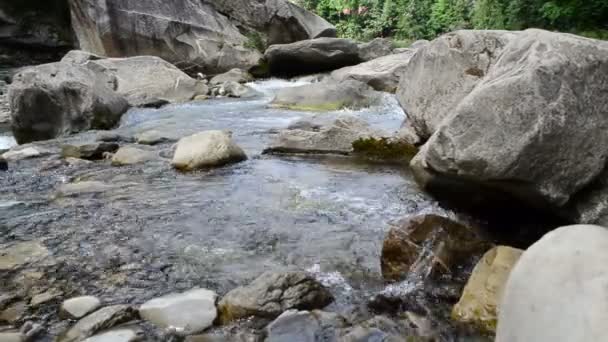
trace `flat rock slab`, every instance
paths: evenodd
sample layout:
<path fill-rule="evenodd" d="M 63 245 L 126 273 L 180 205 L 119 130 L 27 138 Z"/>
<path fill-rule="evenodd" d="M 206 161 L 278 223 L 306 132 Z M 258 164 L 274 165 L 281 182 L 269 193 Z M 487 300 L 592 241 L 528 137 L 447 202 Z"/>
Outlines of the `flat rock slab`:
<path fill-rule="evenodd" d="M 136 311 L 131 306 L 125 305 L 115 305 L 100 309 L 85 317 L 78 322 L 64 334 L 58 338 L 57 342 L 74 342 L 81 341 L 91 336 L 100 331 L 106 330 L 123 323 L 136 319 L 138 315 Z"/>
<path fill-rule="evenodd" d="M 139 309 L 139 313 L 142 318 L 162 328 L 174 328 L 180 333 L 185 335 L 202 332 L 212 325 L 217 316 L 217 311 L 215 305 L 217 295 L 215 292 L 203 289 L 194 289 L 183 293 L 172 294 L 151 300 L 143 304 Z"/>
<path fill-rule="evenodd" d="M 30 263 L 38 262 L 50 256 L 49 251 L 40 242 L 34 241 L 29 242 L 23 242 L 0 250 L 0 271 L 7 271 L 24 265 Z"/>
<path fill-rule="evenodd" d="M 69 183 L 61 185 L 57 188 L 56 195 L 58 197 L 74 197 L 83 194 L 89 194 L 100 193 L 108 190 L 113 187 L 109 184 L 97 181 L 83 181 L 81 182 L 73 183 Z"/>
<path fill-rule="evenodd" d="M 81 318 L 90 313 L 98 309 L 101 305 L 101 301 L 97 297 L 91 296 L 82 296 L 80 297 L 71 298 L 63 302 L 60 310 L 62 314 L 67 316 L 73 319 L 77 319 Z"/>

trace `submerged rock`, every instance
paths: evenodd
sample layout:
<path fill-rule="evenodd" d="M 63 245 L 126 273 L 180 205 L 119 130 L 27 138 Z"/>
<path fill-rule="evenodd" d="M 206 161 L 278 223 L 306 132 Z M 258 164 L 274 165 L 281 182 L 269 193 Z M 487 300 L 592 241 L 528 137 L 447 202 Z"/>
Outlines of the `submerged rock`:
<path fill-rule="evenodd" d="M 350 79 L 362 82 L 367 84 L 376 90 L 390 92 L 394 93 L 398 86 L 402 74 L 416 50 L 411 49 L 400 53 L 377 58 L 364 63 L 353 66 L 343 68 L 336 70 L 331 73 L 331 77 L 339 83 Z"/>
<path fill-rule="evenodd" d="M 60 310 L 61 314 L 69 318 L 74 319 L 79 319 L 96 310 L 101 306 L 101 301 L 97 297 L 91 296 L 80 296 L 82 297 L 77 297 L 66 300 L 62 303 Z"/>
<path fill-rule="evenodd" d="M 30 302 L 30 306 L 32 307 L 36 307 L 41 305 L 55 300 L 61 297 L 64 293 L 61 291 L 57 289 L 51 289 L 49 290 L 44 292 L 36 295 L 31 298 Z"/>
<path fill-rule="evenodd" d="M 391 281 L 401 281 L 409 274 L 419 274 L 423 279 L 428 276 L 437 276 L 454 272 L 458 266 L 462 265 L 464 261 L 478 257 L 490 248 L 491 244 L 480 237 L 474 229 L 448 218 L 431 214 L 426 214 L 406 219 L 390 229 L 383 243 L 381 261 L 382 272 L 384 279 Z"/>
<path fill-rule="evenodd" d="M 130 146 L 121 147 L 113 156 L 111 163 L 114 166 L 119 166 L 132 165 L 137 164 L 144 163 L 155 158 L 156 154 L 151 151 L 145 150 Z"/>
<path fill-rule="evenodd" d="M 608 341 L 608 332 L 605 327 L 608 319 L 608 301 L 602 300 L 608 297 L 608 238 L 608 230 L 604 227 L 584 225 L 563 227 L 549 233 L 523 253 L 509 277 L 500 306 L 496 342 L 530 341 L 580 342 L 587 341 Z"/>
<path fill-rule="evenodd" d="M 608 136 L 602 128 L 608 124 L 606 86 L 608 82 L 608 42 L 584 38 L 573 35 L 530 29 L 514 35 L 503 48 L 499 58 L 491 63 L 483 74 L 464 76 L 480 78 L 475 88 L 464 93 L 464 87 L 455 92 L 445 90 L 419 95 L 418 100 L 402 100 L 403 104 L 428 101 L 435 105 L 443 102 L 438 94 L 461 94 L 467 97 L 454 96 L 450 101 L 451 105 L 445 102 L 442 110 L 449 110 L 450 116 L 434 115 L 429 106 L 422 121 L 414 118 L 415 123 L 425 122 L 431 137 L 411 164 L 421 183 L 437 195 L 449 198 L 456 185 L 475 192 L 483 206 L 491 202 L 499 206 L 509 200 L 573 221 L 578 221 L 582 217 L 591 223 L 608 211 L 605 206 L 591 206 L 586 214 L 573 215 L 564 208 L 572 202 L 581 203 L 575 196 L 585 191 L 607 166 L 608 150 L 596 148 L 608 142 Z M 444 76 L 425 73 L 423 78 L 438 85 L 443 83 Z M 436 63 L 449 63 L 447 56 L 441 56 Z M 417 59 L 424 54 L 417 53 L 410 65 Z M 424 85 L 416 84 L 415 89 L 424 89 Z M 404 106 L 409 115 L 412 107 Z"/>
<path fill-rule="evenodd" d="M 247 159 L 245 152 L 232 140 L 231 134 L 223 131 L 205 131 L 179 140 L 175 153 L 173 157 L 172 164 L 176 169 L 186 171 L 209 167 L 215 167 L 243 161 Z"/>
<path fill-rule="evenodd" d="M 496 329 L 498 306 L 501 300 L 510 272 L 517 262 L 523 252 L 522 250 L 504 246 L 498 246 L 487 252 L 478 263 L 475 267 L 459 301 L 454 307 L 452 311 L 452 318 L 459 322 L 472 324 L 487 332 L 494 333 Z"/>
<path fill-rule="evenodd" d="M 160 131 L 156 130 L 148 130 L 150 131 L 145 131 L 136 135 L 135 139 L 138 144 L 147 145 L 155 145 L 170 142 L 177 141 L 174 137 Z"/>
<path fill-rule="evenodd" d="M 75 158 L 89 160 L 100 160 L 105 158 L 106 153 L 114 153 L 119 147 L 118 143 L 104 142 L 96 142 L 92 143 L 72 144 L 62 145 L 62 157 L 67 158 Z"/>
<path fill-rule="evenodd" d="M 267 337 L 265 342 L 281 342 L 285 341 L 298 342 L 337 341 L 341 329 L 345 327 L 347 323 L 345 319 L 338 314 L 320 311 L 316 310 L 312 311 L 305 311 L 289 310 L 280 315 L 280 316 L 266 327 Z"/>
<path fill-rule="evenodd" d="M 114 91 L 111 79 L 90 70 L 83 66 L 60 62 L 41 65 L 24 69 L 14 76 L 13 81 L 9 88 L 9 99 L 12 110 L 12 130 L 17 141 L 21 144 L 33 141 L 50 139 L 90 129 L 108 129 L 117 124 L 123 114 L 129 107 L 125 98 Z"/>
<path fill-rule="evenodd" d="M 319 39 L 304 40 L 289 44 L 284 44 L 272 45 L 265 51 L 265 58 L 268 63 L 271 74 L 280 75 L 291 75 L 306 74 L 322 72 L 332 70 L 351 65 L 357 64 L 363 61 L 359 55 L 359 48 L 356 42 L 352 40 L 343 38 L 317 38 Z"/>
<path fill-rule="evenodd" d="M 266 44 L 287 43 L 300 40 L 326 36 L 335 36 L 336 30 L 327 21 L 286 0 L 245 1 L 241 0 L 211 1 L 175 0 L 170 7 L 162 0 L 135 1 L 117 0 L 93 0 L 85 3 L 71 2 L 72 23 L 80 48 L 101 55 L 117 57 L 145 55 L 156 55 L 184 69 L 212 74 L 224 72 L 233 68 L 247 69 L 258 64 L 261 54 L 258 50 Z"/>
<path fill-rule="evenodd" d="M 203 289 L 196 289 L 181 293 L 172 294 L 151 300 L 143 304 L 139 309 L 139 313 L 142 319 L 146 320 L 162 328 L 174 328 L 181 335 L 188 335 L 201 332 L 212 325 L 217 316 L 217 311 L 215 305 L 217 296 L 215 292 Z"/>
<path fill-rule="evenodd" d="M 58 187 L 56 193 L 57 197 L 75 197 L 82 194 L 88 194 L 99 193 L 104 192 L 112 188 L 112 185 L 103 182 L 97 181 L 82 181 L 80 182 L 63 184 Z"/>
<path fill-rule="evenodd" d="M 253 81 L 253 76 L 246 71 L 236 68 L 225 73 L 214 76 L 208 83 L 212 86 L 219 85 L 224 83 L 229 82 L 245 83 Z"/>
<path fill-rule="evenodd" d="M 224 296 L 218 305 L 220 320 L 225 323 L 230 321 L 253 316 L 272 319 L 284 312 L 291 309 L 306 310 L 321 309 L 333 302 L 333 297 L 327 289 L 312 277 L 303 272 L 276 273 L 266 272 L 256 279 L 249 285 L 234 289 Z"/>
<path fill-rule="evenodd" d="M 423 339 L 413 336 L 404 322 L 397 322 L 383 316 L 376 316 L 368 320 L 355 325 L 351 328 L 345 330 L 339 341 L 344 342 L 375 341 L 385 341 L 389 342 L 406 341 L 409 339 L 416 341 L 420 340 L 423 341 Z"/>
<path fill-rule="evenodd" d="M 99 332 L 132 320 L 137 319 L 137 312 L 131 307 L 127 305 L 115 305 L 102 308 L 83 318 L 67 331 L 58 338 L 56 342 L 74 342 L 81 341 Z"/>
<path fill-rule="evenodd" d="M 353 116 L 343 115 L 334 120 L 321 123 L 306 121 L 299 122 L 286 130 L 282 130 L 276 138 L 267 149 L 263 153 L 289 153 L 312 154 L 339 154 L 346 155 L 350 154 L 354 151 L 353 144 L 361 139 L 367 139 L 375 137 L 381 137 L 383 133 L 373 129 L 367 122 Z"/>
<path fill-rule="evenodd" d="M 129 342 L 146 341 L 143 337 L 143 333 L 141 330 L 137 330 L 128 328 L 119 328 L 101 333 L 97 335 L 88 338 L 83 342 Z"/>
<path fill-rule="evenodd" d="M 0 271 L 8 271 L 26 265 L 26 264 L 39 262 L 45 258 L 49 257 L 50 253 L 47 248 L 37 241 L 32 241 L 28 242 L 23 242 L 7 247 L 0 249 Z"/>
<path fill-rule="evenodd" d="M 332 80 L 295 87 L 288 87 L 279 90 L 271 103 L 272 107 L 294 110 L 313 111 L 333 111 L 346 108 L 353 109 L 358 109 L 371 106 L 379 103 L 380 99 L 380 94 L 364 83 L 353 80 L 346 80 L 339 82 Z"/>

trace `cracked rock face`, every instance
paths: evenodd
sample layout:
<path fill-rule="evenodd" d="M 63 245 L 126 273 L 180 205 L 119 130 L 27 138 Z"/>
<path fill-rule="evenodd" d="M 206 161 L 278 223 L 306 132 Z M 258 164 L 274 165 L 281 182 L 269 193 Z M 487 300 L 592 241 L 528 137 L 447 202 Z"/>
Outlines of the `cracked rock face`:
<path fill-rule="evenodd" d="M 221 322 L 227 322 L 252 316 L 267 318 L 273 318 L 290 309 L 306 310 L 321 309 L 333 302 L 333 297 L 327 289 L 312 277 L 303 272 L 276 273 L 266 272 L 247 286 L 237 288 L 229 292 L 219 303 L 218 307 Z"/>

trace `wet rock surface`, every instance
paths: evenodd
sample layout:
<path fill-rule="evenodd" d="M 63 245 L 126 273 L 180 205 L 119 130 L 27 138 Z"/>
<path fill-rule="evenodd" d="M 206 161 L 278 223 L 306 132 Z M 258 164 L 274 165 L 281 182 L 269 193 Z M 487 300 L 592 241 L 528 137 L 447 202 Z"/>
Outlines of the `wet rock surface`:
<path fill-rule="evenodd" d="M 90 313 L 98 309 L 101 305 L 101 301 L 97 297 L 91 296 L 83 296 L 79 297 L 71 298 L 62 303 L 61 308 L 61 313 L 73 319 L 77 319 L 81 318 Z"/>
<path fill-rule="evenodd" d="M 228 322 L 233 320 L 255 316 L 273 318 L 290 309 L 310 310 L 315 309 L 321 309 L 333 302 L 333 296 L 323 285 L 305 273 L 300 272 L 282 273 L 267 272 L 260 276 L 249 285 L 232 290 L 222 298 L 218 305 L 221 322 Z"/>
<path fill-rule="evenodd" d="M 64 334 L 58 338 L 58 342 L 72 342 L 81 341 L 91 336 L 100 331 L 111 328 L 122 323 L 137 319 L 137 313 L 132 307 L 125 305 L 116 305 L 114 306 L 109 306 L 98 310 L 80 320 Z"/>
<path fill-rule="evenodd" d="M 243 161 L 247 159 L 244 151 L 232 141 L 231 134 L 223 131 L 207 131 L 183 138 L 178 141 L 176 150 L 171 164 L 177 169 L 187 171 L 209 167 L 215 167 Z"/>

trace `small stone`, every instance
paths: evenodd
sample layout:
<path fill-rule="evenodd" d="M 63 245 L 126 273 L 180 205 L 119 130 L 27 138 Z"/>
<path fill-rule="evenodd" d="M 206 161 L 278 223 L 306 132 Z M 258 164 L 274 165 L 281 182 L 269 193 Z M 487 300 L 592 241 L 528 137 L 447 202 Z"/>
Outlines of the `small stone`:
<path fill-rule="evenodd" d="M 105 142 L 118 142 L 131 143 L 135 141 L 132 137 L 121 134 L 116 132 L 110 131 L 101 131 L 97 133 L 96 137 L 96 141 Z"/>
<path fill-rule="evenodd" d="M 280 273 L 266 272 L 248 285 L 234 289 L 224 296 L 217 306 L 220 313 L 220 321 L 225 323 L 234 320 L 255 316 L 267 318 L 274 318 L 286 311 L 291 309 L 306 310 L 321 309 L 333 302 L 333 297 L 329 291 L 316 280 L 306 273 L 302 272 L 292 272 Z"/>
<path fill-rule="evenodd" d="M 139 309 L 139 313 L 142 318 L 160 327 L 165 328 L 174 327 L 181 335 L 187 335 L 203 331 L 212 325 L 217 315 L 215 304 L 217 296 L 214 292 L 203 289 L 195 289 L 182 293 L 172 294 L 151 300 L 143 304 Z"/>
<path fill-rule="evenodd" d="M 155 130 L 149 130 L 136 135 L 135 139 L 138 144 L 147 145 L 155 145 L 175 141 L 176 139 L 168 136 L 162 132 Z"/>
<path fill-rule="evenodd" d="M 96 142 L 92 143 L 78 144 L 74 144 L 66 145 L 62 146 L 62 156 L 65 158 L 71 157 L 76 158 L 91 160 L 100 160 L 104 159 L 104 153 L 112 153 L 116 151 L 119 147 L 118 143 L 108 142 Z"/>
<path fill-rule="evenodd" d="M 49 252 L 43 245 L 36 241 L 32 241 L 28 242 L 24 242 L 16 244 L 10 247 L 6 248 L 0 250 L 0 271 L 7 271 L 24 265 L 29 263 L 33 263 L 41 261 L 49 256 Z"/>
<path fill-rule="evenodd" d="M 150 151 L 128 146 L 124 146 L 126 147 L 122 147 L 113 155 L 111 163 L 114 166 L 121 166 L 139 164 L 144 163 L 155 158 L 155 153 Z"/>
<path fill-rule="evenodd" d="M 35 295 L 31 300 L 30 303 L 31 306 L 36 307 L 46 303 L 54 300 L 63 295 L 63 292 L 57 289 L 51 289 L 47 291 L 40 294 Z"/>
<path fill-rule="evenodd" d="M 72 342 L 81 341 L 93 335 L 98 332 L 105 330 L 126 322 L 136 319 L 138 315 L 136 311 L 131 306 L 125 305 L 115 305 L 100 309 L 83 318 L 79 321 L 71 328 L 61 336 L 58 338 L 57 342 Z"/>
<path fill-rule="evenodd" d="M 523 252 L 522 250 L 504 246 L 498 246 L 487 252 L 478 263 L 475 267 L 464 289 L 460 300 L 454 307 L 452 313 L 452 318 L 457 321 L 464 323 L 470 323 L 487 332 L 493 333 L 496 329 L 497 317 L 497 309 L 502 297 L 510 272 L 517 262 Z"/>
<path fill-rule="evenodd" d="M 282 314 L 274 321 L 266 327 L 267 337 L 266 342 L 281 342 L 285 341 L 296 342 L 335 341 L 339 334 L 339 329 L 346 327 L 346 320 L 338 314 L 319 311 L 316 310 L 311 312 L 307 311 L 288 310 Z"/>
<path fill-rule="evenodd" d="M 129 342 L 142 341 L 143 332 L 130 329 L 114 329 L 88 338 L 83 342 Z"/>
<path fill-rule="evenodd" d="M 172 164 L 177 170 L 189 171 L 209 167 L 217 167 L 246 160 L 247 158 L 244 151 L 237 145 L 233 141 L 229 133 L 222 131 L 205 131 L 180 139 L 173 157 Z"/>
<path fill-rule="evenodd" d="M 98 309 L 101 305 L 101 301 L 97 297 L 91 296 L 82 296 L 69 299 L 63 302 L 61 309 L 61 313 L 66 316 L 73 319 L 77 319 L 81 318 L 90 313 Z"/>

